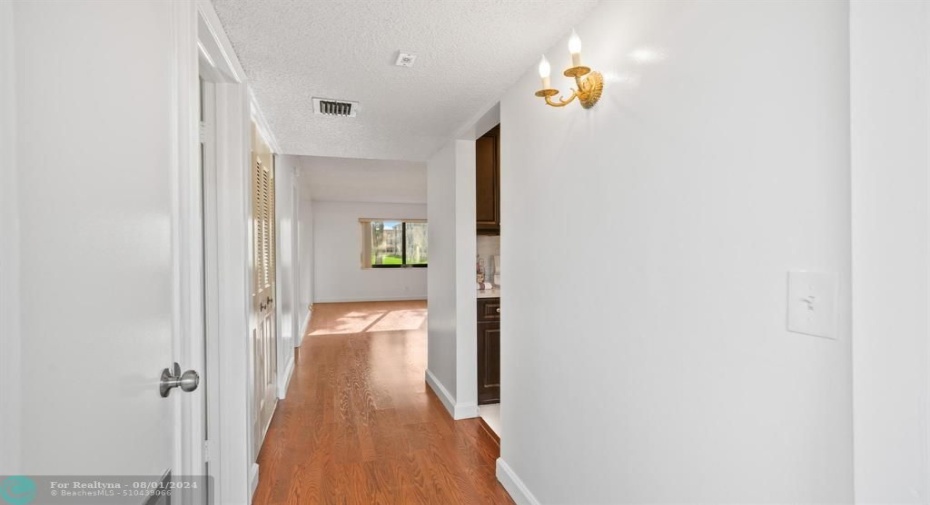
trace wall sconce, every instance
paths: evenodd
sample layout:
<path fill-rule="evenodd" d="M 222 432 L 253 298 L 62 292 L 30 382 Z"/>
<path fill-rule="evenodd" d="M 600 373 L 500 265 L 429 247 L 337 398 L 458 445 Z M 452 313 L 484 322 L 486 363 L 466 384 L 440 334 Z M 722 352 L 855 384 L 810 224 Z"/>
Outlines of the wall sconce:
<path fill-rule="evenodd" d="M 594 106 L 600 98 L 603 88 L 603 76 L 597 71 L 592 72 L 590 68 L 581 65 L 581 42 L 574 29 L 568 43 L 572 59 L 572 66 L 564 71 L 563 76 L 574 77 L 578 89 L 572 89 L 572 95 L 566 100 L 560 96 L 557 103 L 550 98 L 560 93 L 551 87 L 550 77 L 551 69 L 549 62 L 543 54 L 538 68 L 543 84 L 543 88 L 534 94 L 538 97 L 543 97 L 548 105 L 555 107 L 562 107 L 570 103 L 577 97 L 583 108 L 588 109 Z"/>

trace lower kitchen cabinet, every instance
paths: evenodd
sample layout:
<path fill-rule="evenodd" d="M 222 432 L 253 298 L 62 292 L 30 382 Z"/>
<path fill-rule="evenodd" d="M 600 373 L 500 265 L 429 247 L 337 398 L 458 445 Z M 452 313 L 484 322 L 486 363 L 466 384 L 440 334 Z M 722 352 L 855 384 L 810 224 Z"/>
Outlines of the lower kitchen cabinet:
<path fill-rule="evenodd" d="M 478 300 L 477 348 L 478 362 L 478 389 L 477 396 L 479 405 L 495 403 L 500 402 L 500 298 L 484 298 Z"/>

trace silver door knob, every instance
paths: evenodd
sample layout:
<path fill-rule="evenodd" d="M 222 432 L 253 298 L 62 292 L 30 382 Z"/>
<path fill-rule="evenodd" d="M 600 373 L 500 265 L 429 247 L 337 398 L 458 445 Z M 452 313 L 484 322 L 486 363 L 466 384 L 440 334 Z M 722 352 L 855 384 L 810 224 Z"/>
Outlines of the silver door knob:
<path fill-rule="evenodd" d="M 180 387 L 182 391 L 191 392 L 197 389 L 200 379 L 199 374 L 193 370 L 185 371 L 182 375 L 179 363 L 175 362 L 172 367 L 163 369 L 161 376 L 159 391 L 162 397 L 168 397 L 171 390 L 176 387 Z"/>

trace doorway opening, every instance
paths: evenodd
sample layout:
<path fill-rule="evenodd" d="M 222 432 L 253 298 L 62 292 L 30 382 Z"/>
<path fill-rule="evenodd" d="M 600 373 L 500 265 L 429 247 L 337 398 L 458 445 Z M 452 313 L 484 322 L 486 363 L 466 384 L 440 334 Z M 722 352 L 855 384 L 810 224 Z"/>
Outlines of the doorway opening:
<path fill-rule="evenodd" d="M 501 234 L 500 203 L 500 124 L 485 133 L 475 141 L 475 183 L 476 245 L 477 255 L 476 268 L 477 294 L 477 392 L 478 414 L 483 426 L 491 437 L 499 442 L 501 431 L 500 411 L 501 395 L 501 261 L 500 238 Z"/>

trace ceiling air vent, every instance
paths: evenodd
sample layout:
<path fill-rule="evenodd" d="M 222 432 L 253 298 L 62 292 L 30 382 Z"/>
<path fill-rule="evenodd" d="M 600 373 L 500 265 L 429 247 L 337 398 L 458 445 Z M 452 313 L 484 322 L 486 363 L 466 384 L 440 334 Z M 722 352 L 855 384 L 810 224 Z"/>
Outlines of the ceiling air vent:
<path fill-rule="evenodd" d="M 358 102 L 317 98 L 313 98 L 314 113 L 324 115 L 346 117 L 355 117 L 357 114 Z"/>

